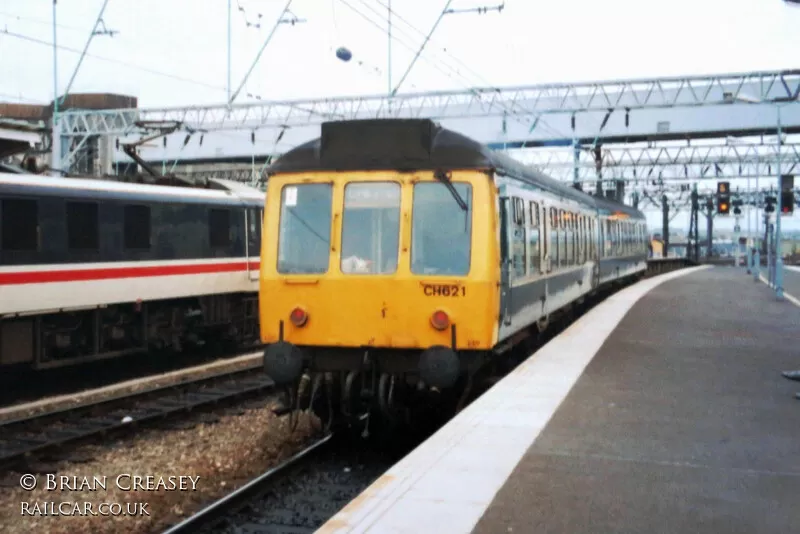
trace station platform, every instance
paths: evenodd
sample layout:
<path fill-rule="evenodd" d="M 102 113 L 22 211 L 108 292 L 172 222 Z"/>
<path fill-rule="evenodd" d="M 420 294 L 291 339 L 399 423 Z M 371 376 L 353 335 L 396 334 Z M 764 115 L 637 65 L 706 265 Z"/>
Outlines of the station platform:
<path fill-rule="evenodd" d="M 784 533 L 800 531 L 800 405 L 794 396 L 800 385 L 782 378 L 780 371 L 800 368 L 800 307 L 776 299 L 769 288 L 737 268 L 704 266 L 677 271 L 644 280 L 606 299 L 537 352 L 387 472 L 317 532 L 434 533 L 640 533 L 644 532 L 705 533 Z"/>

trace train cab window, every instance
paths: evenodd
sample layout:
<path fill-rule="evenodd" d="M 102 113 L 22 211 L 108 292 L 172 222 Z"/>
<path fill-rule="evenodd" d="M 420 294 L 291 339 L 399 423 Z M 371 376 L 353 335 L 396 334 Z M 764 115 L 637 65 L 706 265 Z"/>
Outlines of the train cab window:
<path fill-rule="evenodd" d="M 529 208 L 528 245 L 529 264 L 530 268 L 530 275 L 539 274 L 541 266 L 540 255 L 541 229 L 539 207 L 538 203 L 533 201 L 529 203 Z"/>
<path fill-rule="evenodd" d="M 470 269 L 472 209 L 472 187 L 469 183 L 452 182 L 452 186 L 466 205 L 465 211 L 450 190 L 443 184 L 436 182 L 422 182 L 414 185 L 412 210 L 411 263 L 411 271 L 415 274 L 467 275 Z"/>
<path fill-rule="evenodd" d="M 151 245 L 151 215 L 149 206 L 135 205 L 126 205 L 123 209 L 123 240 L 125 249 L 149 249 Z"/>
<path fill-rule="evenodd" d="M 341 271 L 346 274 L 391 274 L 396 272 L 398 260 L 401 192 L 400 184 L 391 182 L 349 183 L 345 186 L 341 252 Z"/>
<path fill-rule="evenodd" d="M 278 272 L 284 274 L 320 274 L 328 271 L 331 242 L 332 194 L 332 184 L 298 184 L 286 185 L 282 189 L 278 244 Z"/>
<path fill-rule="evenodd" d="M 211 209 L 209 212 L 209 242 L 211 248 L 225 248 L 229 247 L 231 242 L 230 235 L 231 222 L 230 217 L 230 211 L 226 209 Z"/>
<path fill-rule="evenodd" d="M 80 202 L 67 202 L 66 207 L 67 229 L 68 248 L 73 250 L 90 251 L 95 251 L 99 250 L 99 233 L 98 206 L 96 203 Z"/>
<path fill-rule="evenodd" d="M 8 251 L 38 251 L 38 204 L 36 200 L 7 198 L 2 200 L 0 207 L 2 218 L 0 225 L 2 229 L 2 236 L 0 240 L 0 249 Z"/>

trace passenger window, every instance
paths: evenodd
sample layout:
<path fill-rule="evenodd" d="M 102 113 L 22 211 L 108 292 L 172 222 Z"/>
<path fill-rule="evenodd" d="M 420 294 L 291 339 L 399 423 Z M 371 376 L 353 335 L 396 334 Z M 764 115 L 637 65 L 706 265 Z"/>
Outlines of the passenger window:
<path fill-rule="evenodd" d="M 321 274 L 327 272 L 329 263 L 332 209 L 332 185 L 319 183 L 321 184 L 295 184 L 283 186 L 281 193 L 281 206 L 278 243 L 278 272 L 282 274 Z"/>
<path fill-rule="evenodd" d="M 125 249 L 149 249 L 151 245 L 151 215 L 149 206 L 135 205 L 126 205 L 123 209 L 123 240 Z"/>
<path fill-rule="evenodd" d="M 411 271 L 416 274 L 467 275 L 470 269 L 472 208 L 472 187 L 469 183 L 452 182 L 452 186 L 466 205 L 465 211 L 451 192 L 445 185 L 438 182 L 422 182 L 414 185 L 411 248 Z"/>
<path fill-rule="evenodd" d="M 559 266 L 568 266 L 567 245 L 567 222 L 564 210 L 559 210 L 559 226 L 560 230 L 559 235 L 559 257 L 560 259 Z"/>
<path fill-rule="evenodd" d="M 261 236 L 261 231 L 263 212 L 261 209 L 255 208 L 249 208 L 247 212 L 248 229 L 247 233 L 248 243 L 248 249 L 247 253 L 249 257 L 256 257 L 260 256 Z"/>
<path fill-rule="evenodd" d="M 551 207 L 550 210 L 550 244 L 551 264 L 552 268 L 559 268 L 559 232 L 560 232 L 558 215 L 556 209 Z"/>
<path fill-rule="evenodd" d="M 0 207 L 2 214 L 0 225 L 2 229 L 2 237 L 0 241 L 0 249 L 10 251 L 38 251 L 38 204 L 36 200 L 7 198 L 2 200 Z"/>
<path fill-rule="evenodd" d="M 67 202 L 66 208 L 68 248 L 74 250 L 91 251 L 95 251 L 99 250 L 99 228 L 98 205 L 95 203 L 79 202 Z"/>
<path fill-rule="evenodd" d="M 541 240 L 540 233 L 540 220 L 539 207 L 537 203 L 533 201 L 529 203 L 529 216 L 528 245 L 528 250 L 530 270 L 531 274 L 538 274 L 541 268 L 540 259 L 540 248 L 539 244 Z"/>
<path fill-rule="evenodd" d="M 567 254 L 568 260 L 568 264 L 571 266 L 576 263 L 575 230 L 575 215 L 570 212 L 566 212 L 565 214 L 567 218 L 567 242 L 568 250 Z"/>
<path fill-rule="evenodd" d="M 390 182 L 353 183 L 345 185 L 341 254 L 341 271 L 346 274 L 391 274 L 396 272 L 399 252 L 399 239 L 401 188 L 398 183 Z"/>
<path fill-rule="evenodd" d="M 209 213 L 209 242 L 211 248 L 227 248 L 230 244 L 230 210 L 224 209 L 211 209 Z"/>

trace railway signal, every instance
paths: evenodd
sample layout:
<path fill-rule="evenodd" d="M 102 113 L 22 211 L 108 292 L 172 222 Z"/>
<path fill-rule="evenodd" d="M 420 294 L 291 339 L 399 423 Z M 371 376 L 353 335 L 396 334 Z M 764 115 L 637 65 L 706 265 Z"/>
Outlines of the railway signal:
<path fill-rule="evenodd" d="M 717 182 L 717 213 L 723 215 L 728 215 L 730 211 L 730 182 Z"/>
<path fill-rule="evenodd" d="M 734 208 L 734 215 L 741 215 L 742 211 L 741 212 L 741 207 L 743 203 L 741 199 L 737 198 L 732 201 L 732 205 Z"/>
<path fill-rule="evenodd" d="M 780 183 L 781 205 L 781 214 L 785 214 L 789 215 L 793 214 L 795 201 L 794 198 L 794 175 L 782 175 Z"/>

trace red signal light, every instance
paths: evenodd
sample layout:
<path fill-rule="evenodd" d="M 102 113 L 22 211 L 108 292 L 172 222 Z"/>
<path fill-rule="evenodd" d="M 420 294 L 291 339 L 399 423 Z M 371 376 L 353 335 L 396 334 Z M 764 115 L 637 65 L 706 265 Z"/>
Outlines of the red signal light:
<path fill-rule="evenodd" d="M 295 307 L 290 314 L 290 321 L 297 327 L 301 327 L 305 325 L 308 319 L 308 315 L 305 310 L 300 307 Z"/>
<path fill-rule="evenodd" d="M 437 309 L 432 315 L 430 320 L 431 324 L 434 328 L 438 330 L 442 330 L 446 329 L 449 325 L 449 318 L 447 314 L 443 311 Z"/>

